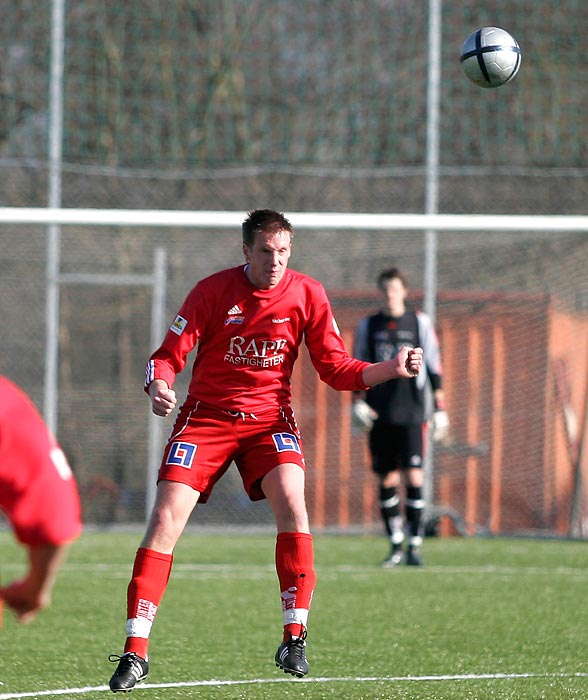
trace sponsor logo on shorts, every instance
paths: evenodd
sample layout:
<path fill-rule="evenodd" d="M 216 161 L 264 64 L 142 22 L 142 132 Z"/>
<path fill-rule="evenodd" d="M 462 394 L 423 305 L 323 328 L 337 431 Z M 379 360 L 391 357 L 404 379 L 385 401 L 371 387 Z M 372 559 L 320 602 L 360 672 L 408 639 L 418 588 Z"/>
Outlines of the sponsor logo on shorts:
<path fill-rule="evenodd" d="M 192 467 L 193 460 L 197 449 L 197 445 L 185 442 L 174 442 L 171 446 L 166 462 L 166 465 L 183 467 L 189 469 Z"/>
<path fill-rule="evenodd" d="M 297 438 L 294 434 L 282 432 L 284 433 L 276 433 L 272 435 L 273 440 L 278 452 L 293 451 L 301 455 L 301 450 L 299 442 Z"/>

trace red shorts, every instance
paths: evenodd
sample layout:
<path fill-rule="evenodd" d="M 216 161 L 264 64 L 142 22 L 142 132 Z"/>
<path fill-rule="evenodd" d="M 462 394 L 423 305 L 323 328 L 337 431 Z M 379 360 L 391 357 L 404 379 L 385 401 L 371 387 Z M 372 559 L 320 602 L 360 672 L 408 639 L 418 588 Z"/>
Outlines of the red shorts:
<path fill-rule="evenodd" d="M 233 461 L 237 465 L 246 491 L 252 501 L 265 499 L 261 486 L 262 478 L 279 464 L 294 463 L 305 469 L 304 457 L 299 432 L 291 407 L 283 407 L 260 414 L 232 413 L 188 398 L 179 411 L 171 436 L 166 446 L 159 472 L 158 480 L 176 481 L 189 485 L 201 494 L 199 501 L 204 504 L 208 499 L 215 484 L 227 470 Z"/>

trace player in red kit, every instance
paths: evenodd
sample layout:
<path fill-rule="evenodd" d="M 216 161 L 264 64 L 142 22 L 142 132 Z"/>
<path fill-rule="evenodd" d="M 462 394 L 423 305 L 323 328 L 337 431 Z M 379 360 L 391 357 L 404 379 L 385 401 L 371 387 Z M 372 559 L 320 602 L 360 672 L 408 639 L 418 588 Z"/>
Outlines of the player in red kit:
<path fill-rule="evenodd" d="M 78 491 L 71 470 L 63 453 L 33 403 L 24 392 L 7 378 L 0 376 L 0 509 L 5 513 L 17 539 L 29 552 L 29 570 L 24 577 L 0 589 L 0 597 L 16 614 L 20 622 L 29 623 L 39 611 L 49 605 L 57 573 L 66 556 L 70 543 L 77 538 L 82 529 Z"/>
<path fill-rule="evenodd" d="M 275 560 L 284 617 L 283 638 L 274 658 L 277 666 L 298 678 L 309 672 L 305 652 L 307 620 L 316 579 L 312 540 L 305 500 L 305 467 L 302 443 L 291 406 L 291 374 L 303 340 L 320 378 L 336 390 L 361 390 L 396 377 L 414 377 L 422 367 L 422 349 L 403 349 L 393 360 L 374 364 L 357 360 L 345 350 L 324 287 L 310 277 L 288 269 L 294 231 L 285 216 L 269 209 L 252 211 L 242 225 L 245 265 L 219 272 L 199 282 L 189 293 L 161 344 L 148 361 L 145 386 L 155 415 L 168 416 L 175 406 L 174 377 L 185 368 L 187 354 L 198 346 L 187 397 L 178 414 L 160 466 L 156 500 L 145 535 L 137 552 L 127 595 L 126 641 L 122 656 L 110 656 L 119 664 L 109 683 L 112 692 L 127 692 L 148 674 L 148 637 L 169 578 L 175 546 L 195 505 L 207 501 L 216 483 L 234 461 L 251 500 L 268 499 L 277 527 Z"/>

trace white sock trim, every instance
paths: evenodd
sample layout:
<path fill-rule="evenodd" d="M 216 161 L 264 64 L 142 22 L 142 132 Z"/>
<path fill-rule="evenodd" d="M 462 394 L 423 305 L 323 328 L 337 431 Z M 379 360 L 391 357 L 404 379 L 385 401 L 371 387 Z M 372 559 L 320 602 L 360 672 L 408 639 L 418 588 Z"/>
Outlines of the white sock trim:
<path fill-rule="evenodd" d="M 382 508 L 391 508 L 399 504 L 400 502 L 400 496 L 396 494 L 390 498 L 382 500 L 381 500 L 380 504 Z"/>
<path fill-rule="evenodd" d="M 133 637 L 148 638 L 151 632 L 152 622 L 145 618 L 132 618 L 127 620 L 126 627 L 126 637 Z"/>
<path fill-rule="evenodd" d="M 305 627 L 307 627 L 308 616 L 310 611 L 307 609 L 292 608 L 284 611 L 284 625 L 293 624 L 301 624 Z"/>

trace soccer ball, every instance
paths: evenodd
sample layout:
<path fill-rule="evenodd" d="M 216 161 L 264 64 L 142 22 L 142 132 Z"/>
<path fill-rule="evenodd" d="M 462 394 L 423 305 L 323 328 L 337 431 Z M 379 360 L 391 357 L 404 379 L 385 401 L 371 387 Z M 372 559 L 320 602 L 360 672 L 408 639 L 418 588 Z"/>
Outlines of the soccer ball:
<path fill-rule="evenodd" d="M 496 88 L 510 81 L 518 72 L 521 62 L 521 51 L 518 43 L 510 34 L 501 28 L 493 27 L 484 27 L 478 29 L 468 36 L 462 47 L 460 60 L 463 71 L 468 78 L 477 85 L 483 88 Z"/>

